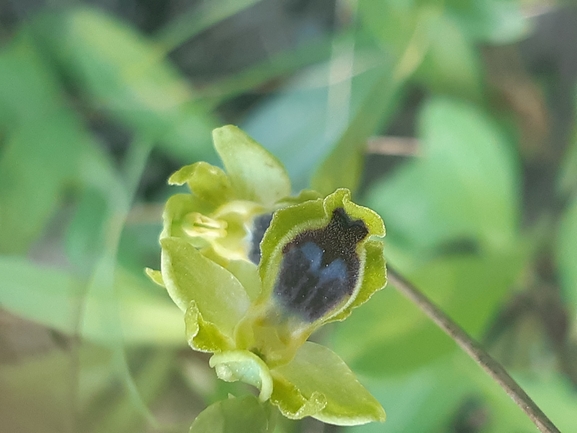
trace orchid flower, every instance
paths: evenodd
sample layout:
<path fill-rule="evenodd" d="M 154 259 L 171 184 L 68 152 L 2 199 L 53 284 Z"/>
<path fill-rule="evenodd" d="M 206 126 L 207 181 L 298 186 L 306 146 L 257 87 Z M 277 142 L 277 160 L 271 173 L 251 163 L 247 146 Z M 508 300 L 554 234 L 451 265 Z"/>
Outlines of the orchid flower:
<path fill-rule="evenodd" d="M 201 162 L 184 167 L 170 177 L 169 183 L 188 186 L 190 193 L 176 194 L 168 199 L 164 212 L 164 226 L 160 239 L 162 250 L 160 271 L 148 270 L 149 277 L 165 288 L 175 303 L 183 311 L 188 342 L 192 349 L 213 354 L 209 362 L 220 379 L 227 381 L 243 381 L 258 388 L 260 401 L 275 405 L 285 417 L 295 419 L 311 416 L 325 422 L 340 425 L 353 425 L 385 420 L 385 412 L 379 403 L 360 383 L 342 359 L 327 347 L 307 341 L 312 333 L 325 323 L 343 320 L 387 283 L 382 241 L 377 239 L 385 234 L 384 223 L 375 212 L 352 202 L 350 191 L 339 189 L 325 197 L 308 189 L 292 197 L 289 177 L 279 161 L 241 130 L 233 126 L 224 126 L 213 131 L 214 144 L 226 170 Z"/>

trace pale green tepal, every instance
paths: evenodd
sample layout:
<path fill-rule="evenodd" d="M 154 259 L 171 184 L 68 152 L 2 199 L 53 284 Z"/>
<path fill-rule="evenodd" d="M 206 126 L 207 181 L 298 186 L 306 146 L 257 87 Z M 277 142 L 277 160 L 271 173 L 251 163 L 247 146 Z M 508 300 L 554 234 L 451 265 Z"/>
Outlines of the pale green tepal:
<path fill-rule="evenodd" d="M 325 422 L 340 425 L 354 425 L 386 419 L 383 408 L 358 381 L 346 364 L 327 347 L 306 341 L 313 331 L 327 322 L 344 320 L 355 309 L 386 285 L 386 275 L 382 241 L 374 239 L 385 235 L 382 219 L 374 212 L 351 202 L 349 190 L 340 189 L 325 197 L 313 191 L 304 191 L 292 198 L 289 178 L 281 163 L 236 126 L 225 126 L 213 132 L 214 145 L 227 171 L 202 162 L 182 168 L 168 179 L 171 184 L 187 184 L 191 193 L 174 195 L 167 202 L 164 213 L 164 228 L 160 238 L 162 248 L 161 271 L 146 270 L 153 280 L 166 288 L 172 299 L 185 313 L 186 334 L 191 347 L 199 351 L 213 353 L 210 363 L 220 379 L 227 381 L 243 381 L 258 387 L 260 401 L 270 401 L 286 417 L 296 419 L 311 416 Z"/>

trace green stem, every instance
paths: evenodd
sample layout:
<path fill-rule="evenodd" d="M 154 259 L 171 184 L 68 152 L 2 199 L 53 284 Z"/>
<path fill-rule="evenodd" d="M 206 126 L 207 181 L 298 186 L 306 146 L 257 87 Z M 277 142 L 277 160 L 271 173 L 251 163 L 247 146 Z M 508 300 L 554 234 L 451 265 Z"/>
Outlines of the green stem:
<path fill-rule="evenodd" d="M 526 414 L 542 433 L 561 433 L 558 429 L 526 393 L 497 361 L 493 359 L 490 355 L 457 324 L 453 321 L 429 299 L 409 282 L 389 267 L 388 272 L 388 281 L 407 298 L 413 302 L 438 326 L 446 333 L 474 360 L 491 376 Z"/>

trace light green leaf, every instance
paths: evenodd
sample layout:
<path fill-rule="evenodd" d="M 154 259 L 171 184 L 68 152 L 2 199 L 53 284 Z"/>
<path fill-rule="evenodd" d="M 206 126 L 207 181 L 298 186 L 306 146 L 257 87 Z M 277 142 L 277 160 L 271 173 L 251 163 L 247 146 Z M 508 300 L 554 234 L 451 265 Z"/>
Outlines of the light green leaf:
<path fill-rule="evenodd" d="M 103 233 L 106 218 L 109 216 L 107 203 L 101 192 L 88 186 L 82 193 L 76 208 L 71 222 L 66 233 L 66 249 L 69 259 L 77 268 L 85 271 L 91 267 L 101 252 L 105 237 Z"/>
<path fill-rule="evenodd" d="M 577 393 L 575 389 L 565 377 L 556 372 L 554 375 L 544 375 L 538 378 L 524 377 L 519 377 L 517 381 L 562 432 L 566 432 L 577 431 L 577 420 L 574 415 L 577 404 Z M 498 430 L 495 427 L 494 431 Z"/>
<path fill-rule="evenodd" d="M 234 328 L 245 313 L 250 303 L 248 295 L 239 281 L 228 271 L 205 257 L 194 247 L 182 239 L 176 238 L 165 238 L 161 240 L 162 250 L 162 276 L 168 292 L 175 303 L 184 311 L 189 307 L 190 303 L 194 301 L 203 318 L 217 327 L 224 335 L 232 337 Z"/>
<path fill-rule="evenodd" d="M 253 396 L 242 396 L 244 397 L 226 399 L 213 404 L 200 413 L 190 428 L 190 433 L 273 433 L 275 424 L 274 419 L 274 413 L 271 412 L 270 405 L 261 402 Z"/>
<path fill-rule="evenodd" d="M 290 179 L 283 166 L 276 158 L 250 137 L 236 126 L 229 125 L 213 130 L 214 145 L 223 162 L 232 185 L 238 198 L 257 202 L 269 206 L 284 197 L 290 195 L 291 191 Z"/>
<path fill-rule="evenodd" d="M 287 81 L 281 89 L 253 110 L 240 126 L 261 143 L 283 162 L 290 176 L 294 191 L 312 186 L 310 180 L 319 165 L 327 156 L 343 134 L 351 119 L 361 108 L 368 95 L 373 89 L 384 68 L 391 68 L 382 58 L 382 53 L 373 46 L 368 47 L 360 43 L 355 45 L 353 70 L 351 78 L 337 83 L 330 83 L 328 79 L 336 63 L 329 61 L 301 70 Z M 351 46 L 354 39 L 353 31 L 349 30 L 345 34 L 337 36 L 332 43 L 333 48 L 334 62 L 349 59 L 354 53 L 335 51 L 334 46 Z M 335 98 L 339 100 L 337 104 L 333 102 Z M 334 188 L 324 194 L 333 192 Z"/>
<path fill-rule="evenodd" d="M 156 38 L 158 44 L 164 47 L 167 51 L 171 51 L 204 30 L 228 18 L 257 3 L 262 0 L 219 0 L 214 2 L 204 3 L 199 5 L 195 4 L 190 10 L 173 17 L 171 21 L 164 27 L 158 31 Z"/>
<path fill-rule="evenodd" d="M 419 15 L 417 7 L 413 1 L 409 1 L 395 0 L 391 1 L 369 0 L 361 0 L 359 3 L 359 16 L 363 23 L 365 28 L 369 30 L 378 41 L 390 52 L 398 58 L 401 54 L 403 49 L 409 42 L 419 21 Z"/>
<path fill-rule="evenodd" d="M 450 16 L 443 14 L 430 21 L 428 32 L 428 50 L 415 74 L 415 79 L 434 92 L 454 95 L 477 100 L 481 100 L 481 71 L 476 50 L 464 30 L 459 27 Z"/>
<path fill-rule="evenodd" d="M 40 266 L 19 257 L 2 256 L 0 262 L 0 275 L 2 275 L 2 283 L 0 287 L 0 306 L 18 315 L 43 324 L 48 325 L 65 332 L 72 332 L 74 328 L 74 321 L 81 293 L 81 289 L 77 281 L 68 273 L 63 270 Z"/>
<path fill-rule="evenodd" d="M 9 253 L 24 252 L 39 235 L 57 207 L 63 193 L 78 177 L 78 160 L 82 150 L 94 144 L 76 116 L 68 107 L 60 94 L 62 90 L 50 68 L 44 61 L 44 57 L 38 54 L 32 40 L 27 32 L 21 31 L 0 52 L 0 129 L 2 137 L 2 150 L 0 157 L 0 252 Z"/>
<path fill-rule="evenodd" d="M 495 249 L 508 248 L 515 239 L 518 220 L 518 171 L 511 145 L 487 115 L 471 104 L 448 98 L 433 98 L 428 101 L 421 112 L 419 122 L 424 157 L 401 167 L 391 177 L 377 183 L 369 191 L 366 203 L 380 214 L 386 222 L 392 234 L 389 240 L 420 254 L 452 239 L 476 240 L 485 248 Z"/>
<path fill-rule="evenodd" d="M 368 424 L 361 427 L 345 428 L 346 433 L 379 433 L 383 431 L 394 433 L 416 432 L 421 433 L 436 433 L 452 431 L 448 426 L 452 423 L 459 405 L 474 393 L 475 387 L 463 374 L 458 374 L 455 368 L 452 357 L 448 356 L 415 370 L 412 370 L 401 376 L 393 376 L 371 381 L 367 387 L 387 409 L 388 415 L 385 426 L 374 423 Z"/>
<path fill-rule="evenodd" d="M 392 112 L 393 103 L 397 98 L 401 83 L 395 81 L 389 64 L 381 70 L 381 75 L 371 89 L 345 130 L 339 138 L 334 147 L 315 172 L 311 182 L 312 188 L 324 194 L 329 194 L 337 188 L 344 187 L 354 191 L 359 184 L 367 145 L 368 138 L 377 131 Z"/>
<path fill-rule="evenodd" d="M 524 12 L 522 2 L 511 0 L 486 0 L 482 1 L 472 0 L 448 0 L 447 5 L 447 13 L 455 17 L 459 22 L 463 30 L 477 42 L 495 44 L 509 44 L 519 40 L 527 35 L 531 26 L 530 21 Z"/>
<path fill-rule="evenodd" d="M 417 308 L 393 287 L 389 286 L 379 292 L 357 312 L 336 328 L 332 336 L 335 349 L 355 370 L 376 376 L 396 374 L 414 369 L 456 349 L 455 343 L 448 337 Z M 512 251 L 507 253 L 476 257 L 467 256 L 439 258 L 431 261 L 404 275 L 446 312 L 454 320 L 474 337 L 479 336 L 497 312 L 526 260 L 526 252 Z"/>
<path fill-rule="evenodd" d="M 310 415 L 324 422 L 339 425 L 357 425 L 375 421 L 385 421 L 385 413 L 378 401 L 359 383 L 354 374 L 340 358 L 327 347 L 313 343 L 307 342 L 300 348 L 295 357 L 289 364 L 277 367 L 272 372 L 274 378 L 285 380 L 294 386 L 305 398 L 309 399 L 315 394 L 324 396 L 326 400 L 326 405 L 320 412 Z M 275 396 L 276 390 L 273 390 L 273 403 L 278 405 L 282 412 L 283 396 Z"/>
<path fill-rule="evenodd" d="M 308 66 L 325 60 L 329 57 L 335 42 L 335 34 L 319 34 L 313 39 L 308 39 L 296 47 L 292 46 L 278 53 L 272 52 L 264 59 L 242 70 L 204 85 L 202 89 L 202 94 L 210 98 L 215 106 L 225 101 L 258 88 L 272 80 L 287 76 L 300 73 Z M 343 27 L 344 36 L 348 36 L 349 29 Z M 272 94 L 267 96 L 267 99 L 274 98 Z M 254 112 L 248 115 L 253 116 Z"/>
<path fill-rule="evenodd" d="M 106 314 L 112 301 L 102 296 L 102 290 L 94 290 L 94 295 L 85 300 L 86 306 L 82 316 L 81 329 L 77 329 L 79 309 L 86 291 L 83 283 L 64 270 L 35 264 L 21 257 L 3 256 L 0 261 L 0 274 L 4 280 L 0 288 L 0 303 L 6 310 L 30 320 L 60 331 L 68 335 L 73 335 L 79 332 L 86 338 L 92 341 L 107 342 L 113 337 L 106 333 L 103 324 L 110 320 Z M 121 270 L 118 277 L 120 311 L 123 339 L 130 344 L 181 345 L 184 329 L 181 313 L 168 299 L 158 296 L 147 290 L 141 280 Z"/>
<path fill-rule="evenodd" d="M 198 159 L 215 158 L 209 139 L 211 130 L 218 123 L 206 108 L 198 100 L 194 91 L 184 78 L 164 56 L 157 46 L 124 23 L 97 10 L 84 7 L 68 9 L 41 15 L 30 24 L 37 43 L 67 72 L 85 100 L 85 104 L 93 108 L 106 111 L 110 117 L 137 131 L 140 135 L 155 141 L 168 152 L 187 161 Z"/>

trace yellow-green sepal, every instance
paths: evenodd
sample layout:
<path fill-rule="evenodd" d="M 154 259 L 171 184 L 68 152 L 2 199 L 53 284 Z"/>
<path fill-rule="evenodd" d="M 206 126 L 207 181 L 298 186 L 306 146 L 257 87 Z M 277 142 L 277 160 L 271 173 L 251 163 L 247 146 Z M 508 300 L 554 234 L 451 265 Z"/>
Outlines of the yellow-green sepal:
<path fill-rule="evenodd" d="M 186 311 L 193 302 L 205 321 L 213 324 L 225 336 L 233 338 L 235 326 L 245 314 L 250 304 L 250 300 L 243 286 L 234 275 L 224 268 L 204 256 L 193 246 L 183 239 L 172 237 L 161 239 L 162 252 L 161 257 L 161 269 L 163 281 L 170 296 L 181 310 Z"/>
<path fill-rule="evenodd" d="M 234 348 L 234 342 L 230 336 L 226 335 L 213 323 L 206 321 L 198 309 L 195 302 L 192 300 L 185 313 L 185 332 L 189 346 L 195 350 L 208 353 L 215 353 L 230 350 Z"/>

